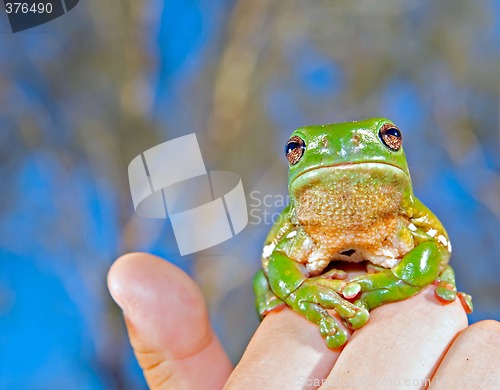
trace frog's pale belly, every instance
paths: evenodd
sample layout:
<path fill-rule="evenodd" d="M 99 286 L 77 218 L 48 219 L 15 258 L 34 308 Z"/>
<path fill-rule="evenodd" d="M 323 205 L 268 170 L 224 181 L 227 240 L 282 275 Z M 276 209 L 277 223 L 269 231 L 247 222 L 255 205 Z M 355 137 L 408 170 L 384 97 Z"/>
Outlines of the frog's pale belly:
<path fill-rule="evenodd" d="M 387 268 L 391 268 L 397 264 L 405 254 L 414 247 L 413 238 L 403 218 L 393 218 L 389 219 L 382 219 L 364 229 L 328 235 L 312 235 L 311 251 L 305 259 L 307 268 L 311 274 L 320 273 L 332 260 L 340 260 L 356 262 L 368 260 L 377 265 Z"/>
<path fill-rule="evenodd" d="M 357 262 L 367 260 L 383 267 L 390 268 L 397 264 L 405 254 L 414 247 L 413 237 L 408 227 L 408 219 L 402 210 L 403 188 L 408 185 L 408 179 L 400 169 L 368 163 L 362 170 L 355 166 L 348 166 L 344 168 L 322 169 L 312 173 L 322 181 L 322 185 L 314 185 L 314 177 L 308 177 L 309 185 L 304 187 L 297 196 L 296 218 L 298 219 L 298 233 L 295 244 L 291 245 L 292 257 L 305 264 L 311 274 L 318 274 L 333 260 L 340 260 Z M 350 171 L 355 169 L 355 175 Z M 329 180 L 325 180 L 326 173 Z"/>

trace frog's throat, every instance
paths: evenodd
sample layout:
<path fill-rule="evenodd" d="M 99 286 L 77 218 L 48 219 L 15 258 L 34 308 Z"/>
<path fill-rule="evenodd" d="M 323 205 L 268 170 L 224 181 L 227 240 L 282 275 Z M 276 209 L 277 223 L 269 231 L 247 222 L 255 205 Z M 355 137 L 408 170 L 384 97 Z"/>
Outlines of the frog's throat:
<path fill-rule="evenodd" d="M 292 223 L 301 225 L 314 242 L 325 242 L 330 247 L 332 236 L 348 240 L 335 243 L 336 250 L 347 250 L 352 248 L 352 241 L 355 237 L 359 245 L 380 241 L 380 235 L 387 237 L 399 232 L 402 220 L 406 218 L 412 199 L 411 184 L 408 174 L 402 169 L 391 164 L 367 162 L 354 164 L 342 164 L 312 169 L 306 172 L 293 181 L 290 193 L 290 219 Z"/>
<path fill-rule="evenodd" d="M 353 162 L 333 164 L 328 165 L 316 166 L 310 168 L 305 170 L 295 177 L 292 182 L 289 183 L 289 189 L 293 188 L 293 184 L 299 180 L 303 176 L 311 172 L 331 169 L 337 168 L 341 169 L 351 167 L 355 165 L 360 166 L 360 169 L 374 167 L 380 167 L 387 166 L 396 169 L 405 175 L 408 181 L 408 185 L 411 192 L 411 179 L 408 172 L 396 165 L 385 162 L 364 162 Z"/>

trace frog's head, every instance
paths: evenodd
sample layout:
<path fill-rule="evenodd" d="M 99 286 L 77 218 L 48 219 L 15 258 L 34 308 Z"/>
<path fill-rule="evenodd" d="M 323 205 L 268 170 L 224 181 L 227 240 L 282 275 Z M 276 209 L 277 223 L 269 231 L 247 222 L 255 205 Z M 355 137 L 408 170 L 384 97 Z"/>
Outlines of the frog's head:
<path fill-rule="evenodd" d="M 341 209 L 352 207 L 356 212 L 375 217 L 381 213 L 394 211 L 401 207 L 402 200 L 411 193 L 411 182 L 406 159 L 403 149 L 401 132 L 390 120 L 380 118 L 353 122 L 308 126 L 297 129 L 293 132 L 285 147 L 285 153 L 290 165 L 289 176 L 289 192 L 293 202 L 297 208 L 299 219 L 301 210 L 304 217 L 313 214 L 324 214 L 322 219 L 326 218 Z"/>

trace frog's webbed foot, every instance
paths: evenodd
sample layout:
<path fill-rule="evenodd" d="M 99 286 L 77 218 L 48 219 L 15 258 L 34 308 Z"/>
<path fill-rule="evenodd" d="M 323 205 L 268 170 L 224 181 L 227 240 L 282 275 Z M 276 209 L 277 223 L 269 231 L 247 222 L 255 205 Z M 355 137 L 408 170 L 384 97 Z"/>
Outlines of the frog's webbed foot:
<path fill-rule="evenodd" d="M 368 312 L 362 308 L 357 307 L 341 298 L 339 294 L 345 286 L 345 281 L 330 278 L 344 278 L 348 276 L 342 271 L 333 270 L 325 274 L 307 280 L 294 292 L 288 297 L 287 302 L 293 309 L 303 315 L 310 321 L 318 324 L 321 334 L 329 348 L 337 348 L 345 344 L 348 336 L 346 330 L 340 327 L 337 322 L 328 312 L 325 308 L 333 308 L 350 324 L 354 324 L 355 328 L 362 326 L 368 319 Z M 261 269 L 255 276 L 253 281 L 258 313 L 261 319 L 271 311 L 282 309 L 287 304 L 275 295 L 270 288 L 268 279 Z"/>
<path fill-rule="evenodd" d="M 338 348 L 345 344 L 349 335 L 346 330 L 340 327 L 336 320 L 329 314 L 327 310 L 320 305 L 315 303 L 305 301 L 301 301 L 293 308 L 298 312 L 306 317 L 310 321 L 317 324 L 319 327 L 320 333 L 329 348 Z"/>
<path fill-rule="evenodd" d="M 268 279 L 262 270 L 259 270 L 254 277 L 253 281 L 253 285 L 256 298 L 256 305 L 257 309 L 260 319 L 263 319 L 263 317 L 272 311 L 276 311 L 280 310 L 286 306 L 286 303 L 277 297 L 272 291 L 269 285 Z"/>
<path fill-rule="evenodd" d="M 441 302 L 446 304 L 454 301 L 458 297 L 463 307 L 467 314 L 472 313 L 473 309 L 472 300 L 471 296 L 462 292 L 457 292 L 454 272 L 452 268 L 448 265 L 435 281 L 434 284 L 436 286 L 435 293 L 436 298 Z"/>
<path fill-rule="evenodd" d="M 382 272 L 366 274 L 359 276 L 351 280 L 346 286 L 343 292 L 344 297 L 351 299 L 354 298 L 361 292 L 360 298 L 355 301 L 355 305 L 366 308 L 368 311 L 385 303 L 403 300 L 417 293 L 420 289 L 420 287 L 413 286 L 398 278 L 389 269 Z"/>
<path fill-rule="evenodd" d="M 320 297 L 317 301 L 320 305 L 328 309 L 334 309 L 338 315 L 342 318 L 351 329 L 358 329 L 367 323 L 369 319 L 369 314 L 364 305 L 356 305 L 342 298 L 343 297 L 339 294 L 346 290 L 346 282 L 342 280 L 330 280 L 324 277 L 326 275 L 325 274 L 312 278 L 308 281 L 309 285 L 307 293 L 311 293 L 310 289 Z M 343 271 L 331 270 L 330 273 L 338 275 L 343 279 L 347 277 L 347 274 Z M 331 289 L 335 291 L 322 290 L 322 286 L 326 289 Z M 312 285 L 316 285 L 316 289 Z"/>
<path fill-rule="evenodd" d="M 369 273 L 359 276 L 350 281 L 344 290 L 343 295 L 350 299 L 356 297 L 361 291 L 361 296 L 356 303 L 359 305 L 363 305 L 370 310 L 385 303 L 398 301 L 406 299 L 414 295 L 424 287 L 433 283 L 438 276 L 439 272 L 439 267 L 442 261 L 447 255 L 446 249 L 441 246 L 434 240 L 431 240 L 420 243 L 403 257 L 400 262 L 391 269 L 387 269 L 381 272 Z"/>
<path fill-rule="evenodd" d="M 264 274 L 258 274 L 255 279 L 254 285 L 259 298 L 257 303 L 265 301 L 267 290 L 270 287 L 274 294 L 294 310 L 319 326 L 321 333 L 330 348 L 336 348 L 342 346 L 347 339 L 347 331 L 339 326 L 336 320 L 329 314 L 328 310 L 333 309 L 348 324 L 355 329 L 365 324 L 368 320 L 369 314 L 365 307 L 359 307 L 345 299 L 340 295 L 346 284 L 342 279 L 348 276 L 341 270 L 332 270 L 315 277 L 309 277 L 304 264 L 298 263 L 289 258 L 286 254 L 276 251 L 271 255 L 268 265 L 267 275 L 269 283 L 263 280 Z"/>
<path fill-rule="evenodd" d="M 330 280 L 319 276 L 314 278 L 304 281 L 302 285 L 287 298 L 287 303 L 296 311 L 303 315 L 309 320 L 319 325 L 321 334 L 330 348 L 337 348 L 343 345 L 347 339 L 347 334 L 346 330 L 340 327 L 335 319 L 330 315 L 326 309 L 334 309 L 337 314 L 353 329 L 357 329 L 364 325 L 369 319 L 369 314 L 365 307 L 353 304 L 341 297 L 340 292 L 345 286 L 345 282 L 340 280 Z"/>

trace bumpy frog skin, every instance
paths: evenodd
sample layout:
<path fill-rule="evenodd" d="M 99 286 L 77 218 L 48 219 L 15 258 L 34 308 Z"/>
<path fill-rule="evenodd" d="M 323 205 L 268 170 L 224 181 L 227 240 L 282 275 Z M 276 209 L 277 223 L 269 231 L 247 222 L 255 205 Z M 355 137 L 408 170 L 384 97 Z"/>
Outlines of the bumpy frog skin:
<path fill-rule="evenodd" d="M 368 322 L 370 310 L 385 303 L 403 300 L 414 295 L 427 285 L 434 284 L 436 297 L 443 303 L 453 302 L 458 296 L 467 312 L 472 312 L 471 296 L 456 291 L 454 272 L 448 264 L 451 252 L 451 245 L 447 234 L 437 217 L 414 196 L 400 131 L 391 121 L 381 118 L 352 122 L 302 127 L 293 132 L 286 146 L 285 152 L 290 164 L 289 185 L 290 203 L 282 212 L 278 221 L 272 228 L 266 240 L 262 255 L 262 269 L 254 278 L 257 308 L 261 317 L 286 305 L 317 325 L 329 348 L 340 348 L 347 340 L 347 334 L 326 309 L 333 309 L 349 328 L 358 329 Z M 359 262 L 364 261 L 368 271 L 349 280 L 345 271 L 335 269 L 335 261 Z"/>

